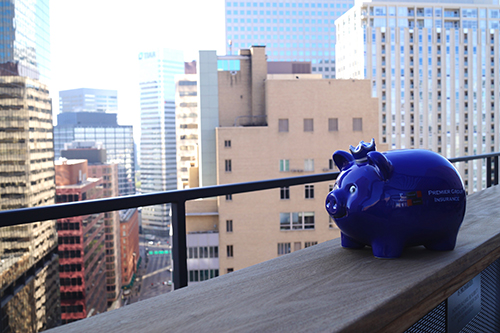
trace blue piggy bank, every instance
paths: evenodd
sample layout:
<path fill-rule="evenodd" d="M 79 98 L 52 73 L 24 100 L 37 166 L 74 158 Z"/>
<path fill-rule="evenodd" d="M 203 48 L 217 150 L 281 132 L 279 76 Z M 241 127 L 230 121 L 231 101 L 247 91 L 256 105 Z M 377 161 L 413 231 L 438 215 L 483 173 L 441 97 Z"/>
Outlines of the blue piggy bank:
<path fill-rule="evenodd" d="M 454 250 L 457 234 L 464 217 L 466 206 L 466 194 L 459 174 L 450 162 L 439 154 L 425 150 L 398 150 L 382 153 L 375 151 L 375 143 L 373 139 L 370 143 L 361 142 L 356 148 L 350 146 L 351 153 L 336 151 L 333 155 L 333 160 L 341 172 L 332 191 L 326 197 L 326 209 L 341 231 L 341 245 L 347 248 L 361 248 L 367 245 L 371 246 L 374 256 L 380 258 L 396 258 L 400 256 L 404 247 L 423 245 L 430 250 Z"/>

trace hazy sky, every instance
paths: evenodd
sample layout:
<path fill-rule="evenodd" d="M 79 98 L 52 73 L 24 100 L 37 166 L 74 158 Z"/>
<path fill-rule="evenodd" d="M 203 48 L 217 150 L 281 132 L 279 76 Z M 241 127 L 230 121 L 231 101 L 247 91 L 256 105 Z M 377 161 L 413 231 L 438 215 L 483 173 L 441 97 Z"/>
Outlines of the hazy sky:
<path fill-rule="evenodd" d="M 217 50 L 218 54 L 225 54 L 224 9 L 224 0 L 193 0 L 187 1 L 165 0 L 118 1 L 116 0 L 50 0 L 51 28 L 51 52 L 52 80 L 50 88 L 53 101 L 54 119 L 59 112 L 58 103 L 58 91 L 84 87 L 89 88 L 112 89 L 118 90 L 119 125 L 139 125 L 138 83 L 136 79 L 138 52 L 156 47 L 165 47 L 183 50 L 186 62 L 197 58 L 198 50 Z"/>

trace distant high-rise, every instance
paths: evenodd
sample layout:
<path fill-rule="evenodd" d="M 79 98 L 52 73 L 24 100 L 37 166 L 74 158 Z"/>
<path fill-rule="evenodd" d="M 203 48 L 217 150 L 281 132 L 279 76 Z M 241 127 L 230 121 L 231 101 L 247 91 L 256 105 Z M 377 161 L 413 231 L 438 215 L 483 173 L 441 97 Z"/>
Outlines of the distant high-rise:
<path fill-rule="evenodd" d="M 93 141 L 102 143 L 104 148 L 106 149 L 107 163 L 113 163 L 118 165 L 119 196 L 135 194 L 135 152 L 133 138 L 133 126 L 129 125 L 118 125 L 117 120 L 117 115 L 113 113 L 77 112 L 65 112 L 58 115 L 58 125 L 54 127 L 54 147 L 56 160 L 61 156 L 61 150 L 65 149 L 65 144 L 69 144 L 74 141 Z"/>
<path fill-rule="evenodd" d="M 247 49 L 251 46 L 256 45 L 266 46 L 267 57 L 269 61 L 304 61 L 312 63 L 312 74 L 322 74 L 324 78 L 335 78 L 335 48 L 336 38 L 334 21 L 354 5 L 354 0 L 321 0 L 314 3 L 306 0 L 277 1 L 273 0 L 262 0 L 258 2 L 225 1 L 226 23 L 226 51 L 228 55 L 238 55 L 239 49 Z M 227 67 L 223 70 L 232 70 Z"/>
<path fill-rule="evenodd" d="M 388 143 L 390 148 L 418 148 L 431 149 L 447 157 L 482 154 L 499 150 L 500 142 L 497 134 L 500 115 L 500 99 L 498 85 L 500 81 L 500 7 L 497 0 L 466 0 L 458 2 L 445 2 L 417 1 L 401 3 L 390 1 L 361 2 L 336 21 L 337 27 L 337 79 L 370 79 L 372 83 L 372 95 L 379 97 L 379 121 L 381 129 L 377 142 Z M 484 188 L 486 184 L 484 161 L 475 163 L 461 163 L 458 167 L 468 191 L 472 192 Z"/>
<path fill-rule="evenodd" d="M 139 65 L 139 78 L 141 119 L 141 140 L 140 145 L 141 157 L 140 161 L 141 177 L 141 193 L 149 193 L 177 189 L 176 150 L 175 105 L 175 75 L 184 73 L 184 61 L 182 52 L 168 49 L 158 49 L 139 53 L 138 57 Z M 168 235 L 170 226 L 169 204 L 154 206 L 150 206 L 142 208 L 142 231 L 147 234 L 153 234 L 164 237 Z"/>
<path fill-rule="evenodd" d="M 114 113 L 118 111 L 117 94 L 117 90 L 90 89 L 89 88 L 80 88 L 78 89 L 59 91 L 59 109 L 60 113 L 71 112 L 107 112 Z"/>
<path fill-rule="evenodd" d="M 181 75 L 176 77 L 176 118 L 177 150 L 177 166 L 178 180 L 177 189 L 189 188 L 189 176 L 190 170 L 198 166 L 198 147 L 199 115 L 197 101 L 198 101 L 197 92 L 197 79 L 196 70 L 193 74 L 189 74 Z"/>
<path fill-rule="evenodd" d="M 55 181 L 51 100 L 49 96 L 50 62 L 49 0 L 29 1 L 2 1 L 0 9 L 2 19 L 0 23 L 0 92 L 3 97 L 0 102 L 0 181 L 0 209 L 4 210 L 53 204 L 55 196 Z M 60 321 L 59 279 L 57 253 L 57 234 L 55 221 L 42 221 L 9 227 L 0 228 L 0 332 L 36 332 L 59 325 Z"/>

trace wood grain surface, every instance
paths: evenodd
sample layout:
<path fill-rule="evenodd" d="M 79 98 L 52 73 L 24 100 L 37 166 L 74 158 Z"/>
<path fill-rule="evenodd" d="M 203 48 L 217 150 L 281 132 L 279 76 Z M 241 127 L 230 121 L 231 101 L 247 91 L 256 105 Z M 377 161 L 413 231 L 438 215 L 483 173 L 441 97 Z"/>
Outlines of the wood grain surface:
<path fill-rule="evenodd" d="M 198 284 L 51 330 L 51 332 L 163 332 L 167 331 L 184 332 L 268 331 L 387 332 L 402 332 L 500 256 L 500 187 L 496 186 L 467 197 L 467 210 L 465 219 L 460 230 L 456 250 L 447 252 L 433 252 L 420 247 L 406 249 L 401 258 L 393 260 L 382 260 L 374 258 L 369 248 L 358 250 L 343 249 L 338 239 L 333 240 Z"/>

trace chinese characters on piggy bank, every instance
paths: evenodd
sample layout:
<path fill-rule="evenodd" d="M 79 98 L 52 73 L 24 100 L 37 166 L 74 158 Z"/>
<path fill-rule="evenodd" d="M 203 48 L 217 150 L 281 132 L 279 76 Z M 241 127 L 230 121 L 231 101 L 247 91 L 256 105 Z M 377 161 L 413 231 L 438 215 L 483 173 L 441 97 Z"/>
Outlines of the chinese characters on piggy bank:
<path fill-rule="evenodd" d="M 425 150 L 398 150 L 382 153 L 375 151 L 375 143 L 373 139 L 370 143 L 361 142 L 356 148 L 350 147 L 351 153 L 336 151 L 333 155 L 333 160 L 341 172 L 332 191 L 326 197 L 326 209 L 341 231 L 341 245 L 347 248 L 361 248 L 367 245 L 371 246 L 374 256 L 380 258 L 396 258 L 400 256 L 404 247 L 422 245 L 431 250 L 445 251 L 454 249 L 458 231 L 463 220 L 466 207 L 466 194 L 459 174 L 450 162 L 439 154 Z"/>

